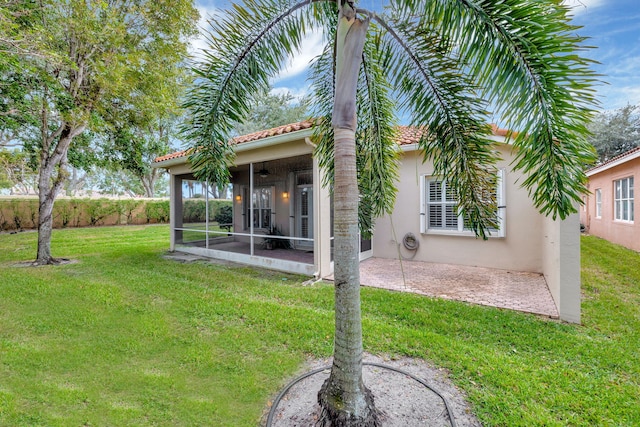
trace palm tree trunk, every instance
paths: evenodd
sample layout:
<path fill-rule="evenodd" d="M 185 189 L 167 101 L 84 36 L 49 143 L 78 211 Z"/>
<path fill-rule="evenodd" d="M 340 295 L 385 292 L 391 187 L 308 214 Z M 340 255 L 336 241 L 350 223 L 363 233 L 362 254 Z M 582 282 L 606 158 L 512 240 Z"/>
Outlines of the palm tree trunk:
<path fill-rule="evenodd" d="M 336 42 L 336 91 L 333 115 L 334 139 L 334 188 L 335 300 L 335 331 L 334 358 L 330 376 L 323 385 L 317 397 L 323 412 L 317 425 L 324 426 L 379 426 L 378 416 L 371 393 L 364 385 L 362 378 L 362 357 L 363 353 L 360 302 L 358 210 L 358 191 L 357 178 L 355 133 L 357 121 L 355 106 L 357 77 L 361 63 L 362 53 L 369 20 L 356 19 L 354 10 L 345 3 L 341 9 Z"/>
<path fill-rule="evenodd" d="M 360 301 L 358 211 L 358 198 L 353 195 L 358 193 L 355 156 L 355 132 L 347 129 L 336 129 L 335 134 L 334 231 L 335 253 L 335 331 L 334 358 L 330 376 L 323 385 L 318 396 L 322 411 L 320 426 L 378 426 L 377 414 L 371 393 L 365 386 L 362 379 L 362 358 L 363 352 Z"/>

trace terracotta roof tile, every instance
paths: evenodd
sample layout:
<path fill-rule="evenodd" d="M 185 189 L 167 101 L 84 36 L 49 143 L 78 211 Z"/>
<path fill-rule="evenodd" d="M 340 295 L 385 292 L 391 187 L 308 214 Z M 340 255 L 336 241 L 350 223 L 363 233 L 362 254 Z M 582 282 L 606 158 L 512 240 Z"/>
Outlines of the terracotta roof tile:
<path fill-rule="evenodd" d="M 418 143 L 420 139 L 424 132 L 422 129 L 410 126 L 398 126 L 398 137 L 397 137 L 399 145 L 408 145 Z M 505 129 L 499 128 L 496 124 L 491 124 L 492 135 L 496 136 L 509 137 L 514 137 L 518 135 L 518 133 Z"/>
<path fill-rule="evenodd" d="M 310 119 L 296 123 L 288 124 L 265 130 L 263 130 L 240 136 L 233 138 L 233 142 L 236 144 L 240 144 L 254 141 L 274 136 L 281 135 L 297 131 L 311 128 L 314 124 Z M 153 161 L 156 163 L 177 158 L 184 157 L 190 154 L 190 149 L 187 149 L 168 154 L 163 156 L 158 157 Z"/>
<path fill-rule="evenodd" d="M 156 163 L 177 158 L 183 157 L 188 155 L 188 150 L 182 150 L 176 152 L 170 153 L 156 158 L 153 162 Z"/>
<path fill-rule="evenodd" d="M 285 125 L 240 136 L 233 139 L 233 143 L 240 144 L 255 141 L 274 136 L 290 133 L 297 131 L 311 128 L 313 125 L 313 121 L 309 120 L 299 122 Z M 417 143 L 422 135 L 424 131 L 419 128 L 408 126 L 398 126 L 398 145 L 408 145 Z M 156 163 L 177 158 L 184 157 L 190 154 L 190 149 L 187 149 L 158 157 L 153 161 Z M 492 124 L 492 133 L 496 136 L 508 136 L 509 134 L 516 135 L 516 132 L 512 133 L 508 130 L 499 128 Z"/>
<path fill-rule="evenodd" d="M 310 120 L 305 120 L 305 121 L 284 125 L 270 129 L 260 131 L 245 135 L 239 136 L 232 140 L 237 144 L 245 143 L 270 137 L 285 134 L 297 131 L 311 128 L 313 126 L 313 122 Z"/>
<path fill-rule="evenodd" d="M 638 146 L 623 153 L 615 156 L 610 159 L 591 168 L 586 171 L 588 172 L 592 170 L 597 169 L 606 165 L 612 163 L 625 157 L 634 154 L 638 152 L 640 152 L 640 146 Z"/>
<path fill-rule="evenodd" d="M 414 127 L 408 126 L 398 126 L 398 130 L 397 141 L 399 145 L 408 145 L 416 143 L 419 141 L 424 132 L 422 129 Z"/>

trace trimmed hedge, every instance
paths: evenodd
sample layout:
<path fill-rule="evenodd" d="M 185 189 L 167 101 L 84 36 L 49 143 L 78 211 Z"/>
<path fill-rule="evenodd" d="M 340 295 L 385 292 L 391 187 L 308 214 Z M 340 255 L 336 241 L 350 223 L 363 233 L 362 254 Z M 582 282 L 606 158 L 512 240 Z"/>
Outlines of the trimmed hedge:
<path fill-rule="evenodd" d="M 186 199 L 183 203 L 183 223 L 192 223 L 205 222 L 206 216 L 206 201 L 203 199 Z M 232 206 L 232 202 L 229 200 L 209 200 L 209 209 L 208 213 L 209 221 L 214 221 L 219 212 L 223 206 Z"/>
<path fill-rule="evenodd" d="M 53 218 L 53 228 L 60 228 L 109 225 L 121 225 L 168 222 L 169 216 L 169 200 L 163 200 L 128 199 L 120 200 L 103 198 L 99 199 L 71 199 L 61 198 L 54 201 Z M 34 198 L 0 198 L 0 231 L 8 231 L 28 229 L 36 229 L 38 218 L 38 200 Z M 148 210 L 147 206 L 154 206 Z"/>
<path fill-rule="evenodd" d="M 153 223 L 167 223 L 169 219 L 170 205 L 169 200 L 145 199 L 108 199 L 104 198 L 96 199 L 74 199 L 60 198 L 55 201 L 53 213 L 53 224 L 54 228 L 112 225 L 146 224 Z M 0 198 L 0 231 L 8 231 L 30 229 L 36 229 L 38 218 L 38 200 L 34 198 Z M 206 212 L 206 201 L 202 199 L 188 199 L 183 202 L 183 216 L 184 222 L 205 222 Z M 225 206 L 231 206 L 231 200 L 209 200 L 209 220 L 214 221 L 220 210 Z"/>

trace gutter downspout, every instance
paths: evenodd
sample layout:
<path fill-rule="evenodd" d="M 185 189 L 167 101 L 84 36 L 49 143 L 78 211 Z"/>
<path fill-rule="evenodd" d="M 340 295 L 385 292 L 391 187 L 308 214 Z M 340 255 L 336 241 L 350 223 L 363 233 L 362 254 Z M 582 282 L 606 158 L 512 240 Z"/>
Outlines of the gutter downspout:
<path fill-rule="evenodd" d="M 309 281 L 305 282 L 305 284 L 312 285 L 323 279 L 320 276 L 320 263 L 322 240 L 318 238 L 318 261 L 315 272 L 313 273 L 314 279 Z M 319 226 L 319 218 L 316 218 L 316 210 L 319 206 L 319 203 L 314 203 L 314 227 Z M 315 149 L 317 145 L 313 143 L 309 137 L 305 137 L 305 143 Z M 313 191 L 314 197 L 320 193 L 315 187 Z M 314 161 L 314 170 L 316 167 L 317 162 Z M 314 179 L 314 187 L 316 183 Z M 314 178 L 316 174 L 314 172 Z M 317 183 L 319 185 L 321 184 Z"/>

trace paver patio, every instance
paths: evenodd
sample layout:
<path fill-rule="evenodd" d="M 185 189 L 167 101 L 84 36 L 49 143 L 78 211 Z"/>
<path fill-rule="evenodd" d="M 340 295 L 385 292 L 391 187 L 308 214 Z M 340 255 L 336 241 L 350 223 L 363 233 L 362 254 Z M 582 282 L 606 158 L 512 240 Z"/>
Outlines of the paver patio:
<path fill-rule="evenodd" d="M 559 313 L 542 274 L 446 264 L 440 264 L 405 260 L 377 258 L 373 257 L 361 262 L 360 267 L 361 285 L 405 292 L 411 292 L 428 296 L 455 300 L 537 314 L 559 319 Z"/>
<path fill-rule="evenodd" d="M 557 308 L 542 274 L 475 267 L 404 260 L 379 258 L 374 257 L 360 262 L 361 285 L 403 292 L 410 292 L 427 296 L 462 301 L 470 303 L 532 313 L 558 319 L 559 315 Z M 290 250 L 274 250 L 266 252 L 271 256 L 303 262 L 313 262 L 313 254 Z M 204 259 L 215 263 L 212 259 L 175 252 L 168 257 L 188 261 Z M 323 279 L 333 280 L 333 275 Z"/>

